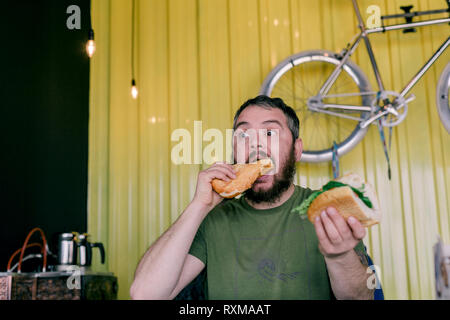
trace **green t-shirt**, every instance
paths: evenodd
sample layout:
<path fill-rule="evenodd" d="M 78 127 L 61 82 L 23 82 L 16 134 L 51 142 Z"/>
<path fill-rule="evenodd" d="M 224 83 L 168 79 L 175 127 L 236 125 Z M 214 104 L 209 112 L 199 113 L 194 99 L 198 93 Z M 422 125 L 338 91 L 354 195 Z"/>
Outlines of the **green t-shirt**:
<path fill-rule="evenodd" d="M 324 259 L 318 248 L 318 241 L 313 224 L 309 220 L 300 218 L 299 214 L 290 212 L 312 193 L 312 189 L 295 186 L 294 194 L 284 203 L 276 208 L 260 210 L 253 208 L 243 198 L 224 201 L 212 210 L 202 222 L 191 246 L 189 253 L 198 258 L 206 265 L 206 299 L 331 299 L 333 296 Z M 362 240 L 355 249 L 364 252 Z"/>

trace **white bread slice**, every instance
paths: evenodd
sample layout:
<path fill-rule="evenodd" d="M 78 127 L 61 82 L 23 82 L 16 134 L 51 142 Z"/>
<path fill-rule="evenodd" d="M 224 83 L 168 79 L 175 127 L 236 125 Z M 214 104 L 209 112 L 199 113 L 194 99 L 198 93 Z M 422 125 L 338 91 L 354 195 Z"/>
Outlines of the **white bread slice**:
<path fill-rule="evenodd" d="M 352 187 L 359 189 L 364 185 L 364 195 L 369 198 L 372 204 L 372 208 L 370 212 L 371 216 L 370 217 L 378 221 L 381 221 L 381 210 L 377 195 L 374 187 L 370 183 L 366 182 L 358 175 L 354 173 L 349 173 L 335 180 L 349 185 Z M 363 201 L 358 198 L 361 202 Z"/>
<path fill-rule="evenodd" d="M 369 198 L 374 208 L 368 208 L 357 195 L 353 192 L 351 188 L 347 186 L 335 188 L 324 192 L 321 194 L 313 201 L 308 209 L 308 218 L 313 223 L 316 216 L 320 215 L 327 207 L 334 207 L 346 220 L 351 216 L 357 218 L 363 226 L 368 227 L 377 224 L 381 221 L 381 213 L 380 208 L 376 194 L 372 186 L 368 183 L 363 181 L 361 177 L 353 173 L 351 173 L 335 180 L 349 185 L 352 187 L 360 189 L 364 183 L 364 195 Z"/>
<path fill-rule="evenodd" d="M 214 190 L 220 195 L 225 198 L 231 198 L 235 197 L 251 187 L 256 180 L 261 176 L 269 172 L 274 166 L 272 160 L 269 158 L 265 158 L 257 161 L 253 163 L 245 164 L 236 164 L 232 166 L 236 174 L 236 179 L 231 180 L 227 182 L 219 179 L 214 179 L 211 183 Z"/>

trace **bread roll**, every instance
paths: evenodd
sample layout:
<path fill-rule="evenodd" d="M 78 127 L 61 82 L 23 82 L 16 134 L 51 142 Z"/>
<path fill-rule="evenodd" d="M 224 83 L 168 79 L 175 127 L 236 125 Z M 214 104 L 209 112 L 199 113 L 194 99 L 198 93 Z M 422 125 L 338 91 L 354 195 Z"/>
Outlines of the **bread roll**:
<path fill-rule="evenodd" d="M 316 216 L 320 215 L 327 207 L 334 207 L 346 220 L 351 216 L 352 216 L 359 220 L 364 227 L 368 227 L 377 224 L 381 221 L 381 213 L 380 208 L 376 194 L 373 188 L 369 183 L 365 182 L 357 175 L 353 173 L 351 173 L 335 180 L 347 184 L 348 186 L 338 187 L 324 192 L 317 196 L 311 204 L 307 212 L 309 220 L 313 223 Z M 349 186 L 361 189 L 364 184 L 364 195 L 369 198 L 373 207 L 370 208 L 357 196 Z"/>
<path fill-rule="evenodd" d="M 211 183 L 214 190 L 216 192 L 220 195 L 225 198 L 231 198 L 235 197 L 251 187 L 256 180 L 263 175 L 269 172 L 273 167 L 273 163 L 270 158 L 266 158 L 253 163 L 245 164 L 236 164 L 232 166 L 236 174 L 236 179 L 231 180 L 227 182 L 219 179 L 214 179 Z"/>

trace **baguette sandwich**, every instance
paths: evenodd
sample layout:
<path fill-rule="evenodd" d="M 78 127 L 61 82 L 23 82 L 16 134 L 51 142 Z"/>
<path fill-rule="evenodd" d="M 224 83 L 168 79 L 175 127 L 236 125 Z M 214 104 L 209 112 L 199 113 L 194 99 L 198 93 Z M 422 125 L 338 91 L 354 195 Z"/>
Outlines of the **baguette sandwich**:
<path fill-rule="evenodd" d="M 225 198 L 233 198 L 239 195 L 251 187 L 258 178 L 266 174 L 273 169 L 274 166 L 272 161 L 269 157 L 265 159 L 262 159 L 252 163 L 244 164 L 235 164 L 232 166 L 236 174 L 236 178 L 227 182 L 219 179 L 214 179 L 211 183 L 214 190 L 216 192 L 221 196 Z"/>
<path fill-rule="evenodd" d="M 353 173 L 349 173 L 335 180 L 330 181 L 319 190 L 314 192 L 297 207 L 292 210 L 298 212 L 302 218 L 308 218 L 313 224 L 315 218 L 320 215 L 322 211 L 329 207 L 334 207 L 346 220 L 351 216 L 359 220 L 364 227 L 370 227 L 381 222 L 381 212 L 377 197 L 373 187 L 359 176 Z"/>

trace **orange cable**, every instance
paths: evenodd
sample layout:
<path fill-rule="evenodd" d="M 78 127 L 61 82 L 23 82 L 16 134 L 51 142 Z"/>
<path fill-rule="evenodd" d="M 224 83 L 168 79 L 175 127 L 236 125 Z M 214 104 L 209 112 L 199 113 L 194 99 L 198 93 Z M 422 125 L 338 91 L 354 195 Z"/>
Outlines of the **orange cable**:
<path fill-rule="evenodd" d="M 11 265 L 13 261 L 17 254 L 21 252 L 22 248 L 19 248 L 12 254 L 8 262 L 7 269 L 8 272 L 11 268 Z M 41 248 L 42 251 L 42 244 L 40 243 L 31 243 L 26 246 L 26 248 L 29 248 L 37 246 Z"/>
<path fill-rule="evenodd" d="M 34 232 L 38 231 L 40 232 L 43 244 L 42 250 L 43 258 L 43 271 L 45 271 L 47 266 L 47 255 L 46 246 L 47 244 L 44 232 L 40 228 L 36 227 L 30 231 L 26 238 L 22 248 L 20 257 L 19 262 L 18 271 L 20 274 L 21 270 L 22 262 L 26 247 L 28 242 L 30 238 L 33 234 Z"/>

